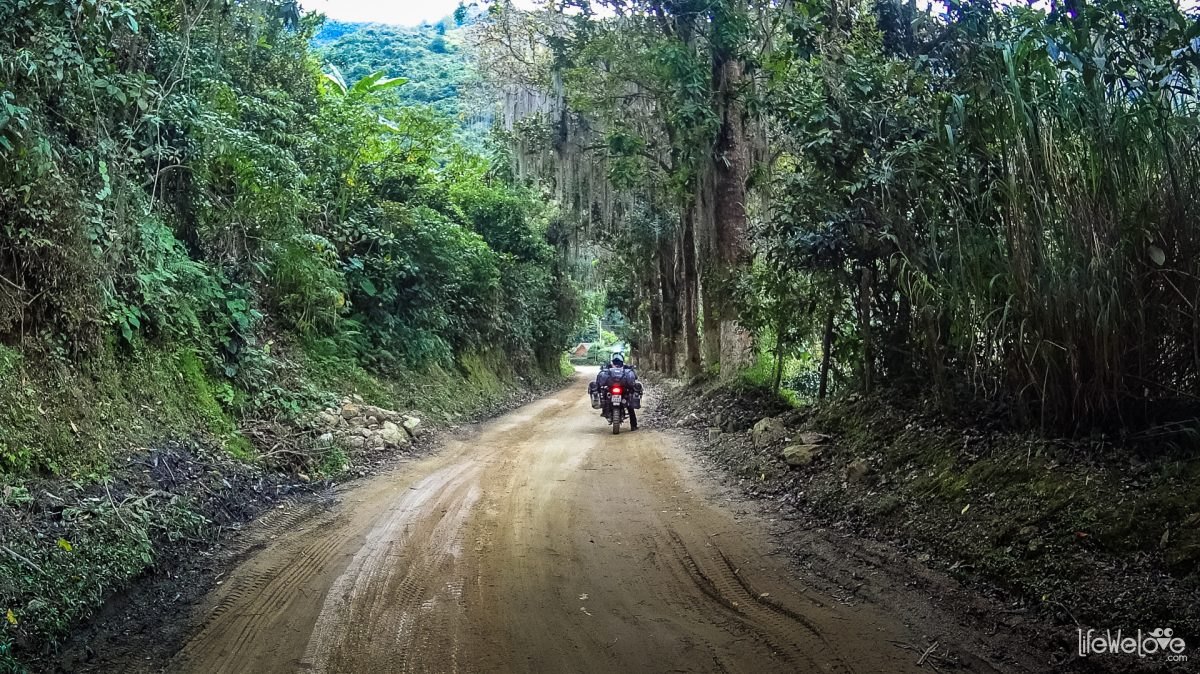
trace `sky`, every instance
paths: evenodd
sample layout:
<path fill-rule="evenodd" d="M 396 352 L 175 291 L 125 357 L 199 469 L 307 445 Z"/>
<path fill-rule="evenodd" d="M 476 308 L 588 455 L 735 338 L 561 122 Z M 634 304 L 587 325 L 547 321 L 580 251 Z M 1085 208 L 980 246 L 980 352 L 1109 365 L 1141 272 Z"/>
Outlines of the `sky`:
<path fill-rule="evenodd" d="M 459 5 L 459 0 L 300 0 L 300 4 L 305 10 L 322 12 L 332 19 L 353 22 L 374 22 L 399 25 L 416 25 L 425 21 L 434 22 L 452 14 Z M 533 4 L 532 0 L 519 0 L 515 3 L 519 6 L 529 6 Z"/>

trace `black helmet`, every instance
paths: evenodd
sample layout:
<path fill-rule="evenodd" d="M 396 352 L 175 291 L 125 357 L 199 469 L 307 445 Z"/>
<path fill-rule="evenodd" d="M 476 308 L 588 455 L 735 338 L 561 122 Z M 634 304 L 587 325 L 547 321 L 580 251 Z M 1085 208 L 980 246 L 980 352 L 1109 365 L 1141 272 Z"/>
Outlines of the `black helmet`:
<path fill-rule="evenodd" d="M 622 356 L 618 352 L 612 356 L 612 365 L 617 366 L 623 366 L 624 361 Z"/>

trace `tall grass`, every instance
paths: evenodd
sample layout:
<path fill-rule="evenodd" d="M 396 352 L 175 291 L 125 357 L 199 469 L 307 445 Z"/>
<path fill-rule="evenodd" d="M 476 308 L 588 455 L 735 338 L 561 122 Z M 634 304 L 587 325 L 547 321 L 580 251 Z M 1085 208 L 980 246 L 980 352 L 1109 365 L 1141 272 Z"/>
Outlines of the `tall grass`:
<path fill-rule="evenodd" d="M 889 34 L 877 6 L 861 8 L 850 31 L 829 30 L 819 52 L 776 84 L 796 87 L 772 100 L 777 120 L 794 135 L 776 141 L 796 156 L 797 169 L 777 182 L 788 189 L 760 247 L 770 259 L 784 260 L 841 283 L 846 292 L 871 306 L 840 326 L 839 333 L 881 342 L 841 349 L 865 358 L 864 372 L 930 385 L 950 400 L 965 390 L 975 396 L 1006 399 L 1023 421 L 1049 430 L 1079 432 L 1120 427 L 1146 427 L 1200 415 L 1200 119 L 1196 92 L 1200 67 L 1200 23 L 1169 4 L 1119 0 L 1087 5 L 1054 16 L 1028 7 L 994 9 L 982 4 L 954 5 L 941 20 L 909 14 L 916 36 L 900 40 Z"/>
<path fill-rule="evenodd" d="M 1014 13 L 1013 28 L 1041 28 L 1007 39 L 1003 33 L 981 58 L 981 74 L 995 85 L 993 97 L 980 99 L 964 126 L 965 136 L 987 138 L 994 152 L 988 168 L 995 177 L 973 180 L 965 199 L 983 206 L 986 217 L 959 225 L 995 232 L 961 257 L 965 285 L 952 294 L 954 313 L 968 317 L 967 333 L 985 380 L 1024 403 L 1023 409 L 1044 426 L 1081 430 L 1094 426 L 1152 423 L 1162 414 L 1171 415 L 1165 401 L 1193 402 L 1197 393 L 1197 370 L 1200 229 L 1195 226 L 1197 177 L 1194 69 L 1185 59 L 1132 70 L 1127 64 L 1152 62 L 1173 34 L 1169 31 L 1126 41 L 1118 37 L 1139 19 L 1135 8 L 1125 20 L 1099 9 L 1089 13 L 1095 32 L 1082 39 L 1078 53 L 1067 55 L 1053 41 L 1078 38 L 1079 24 L 1061 26 L 1042 22 L 1029 26 Z"/>

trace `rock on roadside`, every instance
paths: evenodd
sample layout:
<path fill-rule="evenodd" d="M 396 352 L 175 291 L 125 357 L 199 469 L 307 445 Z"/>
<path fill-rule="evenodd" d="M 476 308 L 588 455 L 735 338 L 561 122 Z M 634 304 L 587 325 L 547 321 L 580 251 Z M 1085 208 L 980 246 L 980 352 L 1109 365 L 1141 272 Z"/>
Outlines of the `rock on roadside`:
<path fill-rule="evenodd" d="M 417 417 L 410 415 L 404 415 L 402 419 L 401 425 L 408 435 L 414 439 L 420 436 L 424 432 L 421 428 L 421 420 Z"/>
<path fill-rule="evenodd" d="M 861 483 L 868 481 L 872 476 L 872 468 L 864 459 L 858 458 L 850 462 L 845 466 L 844 473 L 844 479 L 846 482 Z"/>
<path fill-rule="evenodd" d="M 755 447 L 760 449 L 777 443 L 781 441 L 786 437 L 787 429 L 782 420 L 774 417 L 769 417 L 761 420 L 754 425 L 751 431 L 751 438 Z"/>
<path fill-rule="evenodd" d="M 398 446 L 409 444 L 409 436 L 407 432 L 395 423 L 390 421 L 384 421 L 378 433 L 379 437 L 388 445 Z"/>
<path fill-rule="evenodd" d="M 418 436 L 421 423 L 417 417 L 363 403 L 359 398 L 350 397 L 342 399 L 340 406 L 328 408 L 318 413 L 312 422 L 319 434 L 318 445 L 329 446 L 335 443 L 353 450 L 396 448 L 404 447 L 410 444 L 412 439 Z"/>
<path fill-rule="evenodd" d="M 781 456 L 790 466 L 797 467 L 806 466 L 810 464 L 818 457 L 821 450 L 820 445 L 812 444 L 798 444 L 788 446 L 782 450 Z"/>

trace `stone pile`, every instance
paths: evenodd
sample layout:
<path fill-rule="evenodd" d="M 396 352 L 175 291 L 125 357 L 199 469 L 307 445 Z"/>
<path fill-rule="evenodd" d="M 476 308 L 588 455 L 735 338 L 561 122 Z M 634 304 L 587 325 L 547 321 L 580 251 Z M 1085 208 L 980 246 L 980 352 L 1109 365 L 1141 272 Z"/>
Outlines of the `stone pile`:
<path fill-rule="evenodd" d="M 323 432 L 318 441 L 329 444 L 336 442 L 350 449 L 393 449 L 405 447 L 422 433 L 422 423 L 419 417 L 365 404 L 358 395 L 342 399 L 340 407 L 329 407 L 317 415 L 316 424 Z"/>

